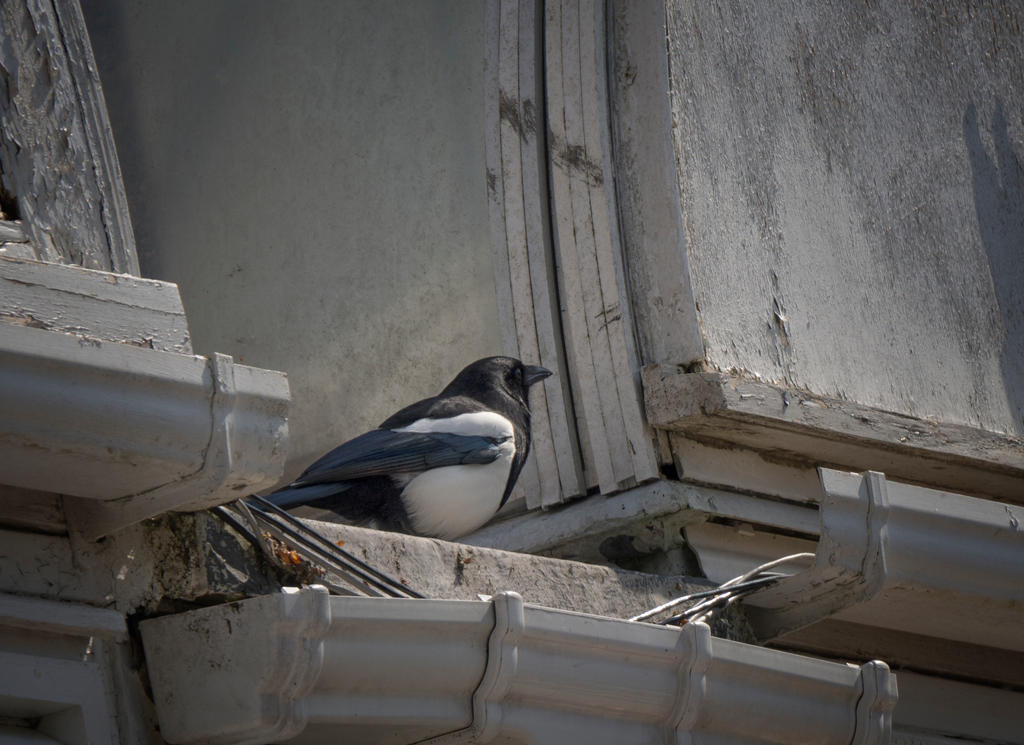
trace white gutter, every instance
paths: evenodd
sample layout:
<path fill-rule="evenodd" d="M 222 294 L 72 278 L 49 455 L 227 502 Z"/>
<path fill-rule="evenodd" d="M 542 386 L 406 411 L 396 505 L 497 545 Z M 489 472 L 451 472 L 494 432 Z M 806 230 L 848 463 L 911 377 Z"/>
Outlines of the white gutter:
<path fill-rule="evenodd" d="M 464 601 L 329 597 L 323 588 L 313 587 L 146 621 L 140 625 L 162 736 L 172 744 L 357 743 L 585 743 L 888 743 L 891 715 L 896 699 L 895 680 L 884 663 L 872 662 L 858 668 L 711 637 L 703 623 L 676 629 L 526 605 L 516 593 L 501 593 L 491 601 Z"/>
<path fill-rule="evenodd" d="M 0 323 L 0 409 L 3 413 L 0 453 L 0 483 L 66 495 L 65 510 L 72 528 L 91 539 L 164 511 L 201 509 L 274 484 L 282 474 L 287 441 L 288 384 L 285 374 L 237 364 L 225 355 L 202 357 L 97 340 L 87 340 L 63 333 Z"/>
<path fill-rule="evenodd" d="M 827 618 L 1004 650 L 1024 651 L 1024 507 L 891 482 L 878 472 L 859 474 L 820 469 L 825 495 L 820 509 L 821 533 L 813 566 L 745 599 L 755 631 L 762 640 L 773 639 Z"/>

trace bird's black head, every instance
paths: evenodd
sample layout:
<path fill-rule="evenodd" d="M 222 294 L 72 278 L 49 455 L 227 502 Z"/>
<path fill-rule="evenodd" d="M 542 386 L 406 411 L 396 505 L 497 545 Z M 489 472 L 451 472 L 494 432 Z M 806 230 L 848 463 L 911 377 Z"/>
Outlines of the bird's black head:
<path fill-rule="evenodd" d="M 528 389 L 533 384 L 551 375 L 551 371 L 539 366 L 525 364 L 515 358 L 499 356 L 480 359 L 464 368 L 444 390 L 441 395 L 466 395 L 483 401 L 492 390 L 503 393 L 524 404 L 527 402 Z"/>

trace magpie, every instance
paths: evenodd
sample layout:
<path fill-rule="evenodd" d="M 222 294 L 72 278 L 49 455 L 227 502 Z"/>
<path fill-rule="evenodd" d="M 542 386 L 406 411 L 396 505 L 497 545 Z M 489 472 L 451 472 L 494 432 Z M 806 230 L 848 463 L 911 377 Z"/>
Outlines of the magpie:
<path fill-rule="evenodd" d="M 481 359 L 465 367 L 438 395 L 411 404 L 386 419 L 378 427 L 340 445 L 313 463 L 292 483 L 265 498 L 296 516 L 354 524 L 451 540 L 467 534 L 486 523 L 509 498 L 529 451 L 531 434 L 528 392 L 531 385 L 551 375 L 552 371 L 508 357 L 498 356 Z"/>

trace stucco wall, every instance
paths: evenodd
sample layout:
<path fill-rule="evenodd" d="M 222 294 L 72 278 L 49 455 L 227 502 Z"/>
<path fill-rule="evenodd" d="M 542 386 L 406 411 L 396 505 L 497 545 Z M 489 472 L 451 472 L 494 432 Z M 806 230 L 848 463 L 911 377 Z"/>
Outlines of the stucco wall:
<path fill-rule="evenodd" d="M 83 4 L 102 79 L 126 183 L 144 275 L 179 283 L 197 353 L 225 352 L 250 365 L 287 371 L 292 390 L 290 475 L 336 443 L 378 423 L 400 405 L 434 393 L 467 362 L 500 351 L 485 188 L 483 105 L 483 6 L 476 2 L 240 2 L 84 0 Z"/>
<path fill-rule="evenodd" d="M 672 0 L 667 3 L 674 139 L 691 273 L 708 358 L 712 363 L 886 409 L 1008 432 L 1024 433 L 1024 121 L 1024 68 L 1023 13 L 1015 2 L 963 3 L 727 2 L 713 4 Z"/>

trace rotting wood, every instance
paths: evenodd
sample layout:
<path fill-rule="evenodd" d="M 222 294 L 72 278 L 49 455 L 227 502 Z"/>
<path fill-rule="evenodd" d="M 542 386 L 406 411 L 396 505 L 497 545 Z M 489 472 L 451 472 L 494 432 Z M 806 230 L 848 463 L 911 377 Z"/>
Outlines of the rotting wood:
<path fill-rule="evenodd" d="M 0 242 L 23 243 L 27 243 L 28 241 L 23 229 L 20 221 L 14 221 L 0 220 Z"/>
<path fill-rule="evenodd" d="M 695 484 L 668 480 L 657 480 L 611 496 L 596 495 L 564 505 L 542 516 L 526 514 L 490 524 L 463 538 L 466 543 L 525 553 L 554 552 L 564 557 L 585 546 L 595 549 L 586 557 L 601 561 L 596 547 L 603 535 L 622 534 L 638 537 L 647 546 L 663 537 L 666 543 L 658 548 L 668 548 L 681 540 L 678 529 L 682 525 L 705 520 L 709 516 L 725 517 L 800 533 L 814 534 L 817 530 L 818 516 L 816 507 L 769 500 L 762 497 Z"/>
<path fill-rule="evenodd" d="M 123 185 L 104 100 L 78 0 L 11 0 L 0 5 L 0 186 L 14 198 L 27 237 L 38 259 L 138 275 L 139 268 Z"/>
<path fill-rule="evenodd" d="M 25 235 L 20 221 L 0 220 L 0 257 L 33 260 L 37 259 L 36 253 Z"/>
<path fill-rule="evenodd" d="M 530 507 L 550 506 L 595 486 L 607 494 L 659 476 L 654 434 L 643 419 L 637 370 L 639 363 L 619 241 L 612 167 L 605 56 L 605 3 L 592 0 L 584 3 L 491 0 L 486 7 L 487 181 L 498 300 L 504 345 L 524 360 L 536 360 L 557 373 L 535 397 L 534 465 L 528 466 L 521 481 Z"/>
<path fill-rule="evenodd" d="M 698 442 L 679 432 L 658 430 L 665 435 L 675 456 L 680 478 L 706 484 L 715 484 L 754 493 L 760 493 L 793 502 L 817 503 L 822 496 L 820 481 L 816 466 L 806 463 L 781 463 L 765 457 L 763 453 L 729 443 Z"/>
<path fill-rule="evenodd" d="M 507 232 L 517 331 L 522 358 L 553 365 L 551 345 L 543 343 L 545 329 L 540 314 L 548 303 L 544 259 L 547 248 L 543 232 L 544 211 L 539 190 L 539 168 L 535 116 L 528 115 L 539 95 L 534 75 L 540 64 L 536 47 L 536 3 L 531 0 L 503 3 L 502 14 L 503 25 L 516 40 L 514 53 L 503 57 L 499 83 L 505 117 L 502 123 L 502 159 L 506 180 L 506 208 L 516 232 Z M 535 409 L 546 414 L 533 419 L 532 446 L 539 474 L 539 490 L 527 496 L 528 506 L 533 507 L 558 503 L 562 498 L 547 395 L 548 383 L 532 393 Z M 546 345 L 548 354 L 541 353 Z"/>

